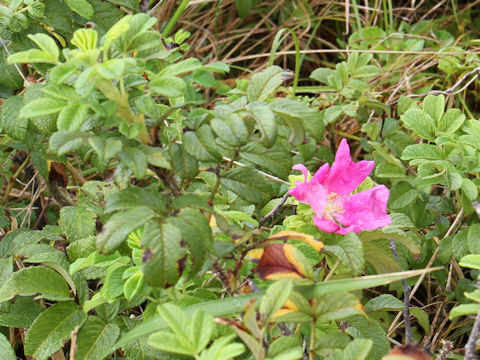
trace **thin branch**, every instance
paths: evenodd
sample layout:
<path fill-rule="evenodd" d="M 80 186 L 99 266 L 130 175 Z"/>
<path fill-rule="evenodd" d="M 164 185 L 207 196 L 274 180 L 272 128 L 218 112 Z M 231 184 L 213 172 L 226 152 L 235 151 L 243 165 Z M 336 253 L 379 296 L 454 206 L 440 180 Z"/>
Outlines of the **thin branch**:
<path fill-rule="evenodd" d="M 475 355 L 476 345 L 480 332 L 480 308 L 477 313 L 473 327 L 467 343 L 465 346 L 465 355 L 464 360 L 473 360 L 478 358 Z M 477 284 L 477 288 L 480 292 L 480 280 L 478 280 Z"/>
<path fill-rule="evenodd" d="M 282 207 L 290 195 L 288 192 L 281 198 L 281 199 L 279 203 L 268 213 L 259 221 L 259 227 L 261 227 L 267 220 L 275 215 L 280 208 L 281 207 Z"/>
<path fill-rule="evenodd" d="M 464 213 L 463 207 L 459 212 L 457 216 L 445 235 L 442 240 L 451 235 L 463 217 Z M 426 273 L 423 273 L 419 278 L 411 291 L 409 299 L 411 300 L 425 277 Z M 393 332 L 400 317 L 403 312 L 399 312 L 396 316 L 394 320 L 391 324 L 388 330 L 387 335 L 389 335 Z M 438 246 L 429 261 L 425 269 L 430 269 L 433 263 L 437 257 L 439 252 L 439 246 Z"/>

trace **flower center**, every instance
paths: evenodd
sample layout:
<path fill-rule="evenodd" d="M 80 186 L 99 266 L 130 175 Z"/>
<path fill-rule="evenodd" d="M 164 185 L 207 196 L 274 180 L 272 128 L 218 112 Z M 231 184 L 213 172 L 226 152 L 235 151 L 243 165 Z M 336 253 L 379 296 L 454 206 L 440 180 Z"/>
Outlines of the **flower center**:
<path fill-rule="evenodd" d="M 323 212 L 323 214 L 324 218 L 328 220 L 335 221 L 335 215 L 340 215 L 345 213 L 345 210 L 342 205 L 342 198 L 339 194 L 332 192 L 327 195 L 327 204 Z"/>

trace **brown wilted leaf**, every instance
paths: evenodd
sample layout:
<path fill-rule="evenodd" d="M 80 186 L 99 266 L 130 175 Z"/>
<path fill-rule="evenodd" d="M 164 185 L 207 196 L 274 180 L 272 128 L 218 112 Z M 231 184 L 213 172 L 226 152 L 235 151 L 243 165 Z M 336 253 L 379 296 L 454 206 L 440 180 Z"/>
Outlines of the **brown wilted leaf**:
<path fill-rule="evenodd" d="M 389 353 L 382 358 L 382 360 L 433 360 L 432 356 L 426 352 L 417 344 L 408 344 L 392 349 Z"/>

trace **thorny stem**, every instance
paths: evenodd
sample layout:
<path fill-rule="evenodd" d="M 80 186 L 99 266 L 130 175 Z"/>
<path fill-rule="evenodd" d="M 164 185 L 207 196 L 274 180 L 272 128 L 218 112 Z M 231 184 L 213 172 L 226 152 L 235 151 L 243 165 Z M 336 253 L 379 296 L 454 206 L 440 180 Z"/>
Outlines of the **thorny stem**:
<path fill-rule="evenodd" d="M 281 199 L 279 203 L 268 213 L 259 221 L 259 227 L 261 227 L 266 221 L 267 220 L 275 215 L 280 208 L 281 207 L 282 207 L 290 195 L 287 191 Z"/>
<path fill-rule="evenodd" d="M 218 166 L 216 170 L 215 168 L 215 172 L 217 176 L 217 180 L 212 191 L 209 201 L 210 202 L 213 204 L 213 201 L 218 190 L 220 186 L 220 166 Z M 235 160 L 235 159 L 238 155 L 238 149 L 237 151 L 236 149 L 234 154 L 225 168 L 225 170 L 229 170 L 232 166 Z"/>
<path fill-rule="evenodd" d="M 475 318 L 475 321 L 470 335 L 466 345 L 465 346 L 465 355 L 464 360 L 472 360 L 477 358 L 475 355 L 476 345 L 480 332 L 480 308 Z M 480 280 L 478 280 L 477 284 L 477 288 L 480 292 Z"/>
<path fill-rule="evenodd" d="M 405 279 L 402 279 L 402 283 L 404 292 L 404 307 L 403 314 L 405 325 L 405 332 L 406 344 L 412 343 L 412 335 L 410 319 L 410 313 L 409 309 L 410 303 L 410 288 L 407 283 Z M 390 248 L 395 259 L 400 266 L 396 245 L 394 240 L 390 238 Z M 401 271 L 403 272 L 403 268 Z"/>

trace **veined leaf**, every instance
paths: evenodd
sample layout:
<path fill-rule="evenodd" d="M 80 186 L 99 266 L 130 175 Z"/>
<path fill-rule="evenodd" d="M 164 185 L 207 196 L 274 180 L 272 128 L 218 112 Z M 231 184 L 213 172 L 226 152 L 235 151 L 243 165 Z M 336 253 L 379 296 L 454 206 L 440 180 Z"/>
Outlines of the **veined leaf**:
<path fill-rule="evenodd" d="M 195 131 L 190 131 L 185 133 L 183 137 L 184 146 L 186 151 L 192 156 L 198 160 L 207 162 L 212 161 L 219 161 L 223 158 L 217 147 L 214 139 L 212 131 L 208 125 L 204 125 Z"/>
<path fill-rule="evenodd" d="M 282 70 L 279 66 L 271 66 L 263 71 L 253 75 L 249 83 L 247 91 L 248 102 L 259 101 L 263 101 L 267 100 L 270 96 L 274 94 L 283 82 L 285 80 L 292 77 L 292 72 Z"/>
<path fill-rule="evenodd" d="M 0 129 L 6 134 L 14 139 L 21 141 L 25 140 L 27 129 L 28 123 L 28 119 L 18 117 L 20 110 L 23 104 L 23 97 L 19 96 L 13 96 L 7 99 L 6 99 L 1 108 L 0 119 Z"/>
<path fill-rule="evenodd" d="M 33 357 L 39 360 L 47 359 L 51 355 L 63 346 L 63 341 L 70 338 L 70 334 L 76 326 L 81 326 L 85 320 L 87 316 L 74 302 L 67 302 L 63 303 L 58 303 L 52 306 L 39 315 L 30 328 L 25 339 L 25 354 Z"/>
<path fill-rule="evenodd" d="M 48 98 L 40 98 L 32 101 L 27 104 L 20 110 L 19 117 L 22 118 L 30 118 L 47 115 L 59 112 L 61 110 L 67 105 L 66 102 L 58 99 Z"/>
<path fill-rule="evenodd" d="M 145 207 L 138 207 L 128 211 L 116 213 L 107 221 L 102 230 L 98 235 L 96 244 L 99 251 L 103 251 L 108 253 L 111 252 L 120 246 L 131 232 L 137 229 L 156 215 L 152 209 Z"/>
<path fill-rule="evenodd" d="M 1 333 L 0 334 L 0 353 L 1 353 L 4 360 L 16 360 L 17 358 L 15 353 L 13 349 L 10 344 L 9 340 Z"/>
<path fill-rule="evenodd" d="M 434 141 L 435 139 L 436 124 L 434 119 L 428 114 L 424 111 L 417 108 L 413 108 L 406 111 L 401 117 L 402 121 L 408 129 L 412 130 L 422 138 L 430 141 Z"/>
<path fill-rule="evenodd" d="M 0 288 L 0 302 L 9 300 L 18 294 L 25 296 L 40 294 L 38 297 L 58 301 L 66 301 L 70 300 L 69 288 L 64 278 L 55 271 L 49 268 L 38 266 L 31 266 L 13 273 Z"/>
<path fill-rule="evenodd" d="M 176 284 L 183 271 L 186 250 L 181 246 L 182 238 L 182 232 L 175 226 L 168 223 L 160 224 L 154 221 L 150 221 L 146 226 L 143 234 L 142 245 L 145 249 L 143 259 L 144 264 L 143 267 L 145 282 L 151 286 L 164 287 Z"/>
<path fill-rule="evenodd" d="M 92 137 L 92 134 L 84 132 L 76 132 L 62 131 L 58 131 L 51 136 L 49 142 L 49 149 L 55 152 L 59 155 L 63 155 L 71 151 L 79 149 L 82 145 L 86 144 L 88 138 Z"/>
<path fill-rule="evenodd" d="M 62 130 L 75 131 L 79 130 L 81 126 L 85 121 L 89 111 L 88 107 L 84 104 L 78 103 L 70 104 L 62 108 L 57 119 L 57 126 L 58 130 Z"/>
<path fill-rule="evenodd" d="M 332 242 L 325 244 L 325 251 L 334 254 L 341 262 L 341 263 L 349 268 L 353 275 L 358 275 L 363 269 L 365 260 L 363 246 L 362 242 L 355 233 L 351 232 L 344 236 L 337 236 L 334 242 Z"/>
<path fill-rule="evenodd" d="M 253 169 L 249 167 L 239 167 L 228 171 L 221 175 L 221 183 L 224 187 L 238 195 L 244 199 L 255 204 L 263 203 L 269 200 L 272 188 L 268 180 L 266 180 L 263 176 Z"/>
<path fill-rule="evenodd" d="M 88 20 L 91 19 L 94 13 L 94 10 L 91 4 L 86 0 L 66 0 L 66 4 L 70 7 L 70 9 L 78 14 L 82 17 Z"/>
<path fill-rule="evenodd" d="M 78 348 L 75 359 L 78 360 L 101 360 L 111 353 L 111 349 L 119 335 L 120 331 L 118 325 L 111 323 L 107 323 L 95 316 L 89 316 L 77 335 L 77 348 Z"/>
<path fill-rule="evenodd" d="M 96 226 L 95 214 L 78 206 L 65 206 L 60 211 L 59 225 L 66 236 L 68 241 L 71 242 L 94 235 Z"/>

